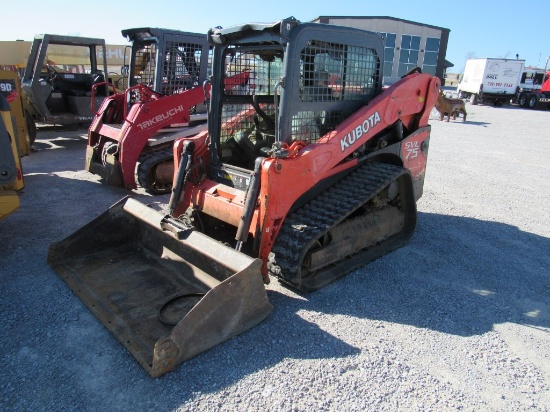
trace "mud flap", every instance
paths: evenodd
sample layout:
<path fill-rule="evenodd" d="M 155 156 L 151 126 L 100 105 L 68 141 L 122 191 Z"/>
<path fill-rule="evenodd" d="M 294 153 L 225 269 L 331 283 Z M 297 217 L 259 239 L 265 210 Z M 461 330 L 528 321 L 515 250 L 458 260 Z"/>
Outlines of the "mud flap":
<path fill-rule="evenodd" d="M 60 276 L 87 306 L 133 355 L 152 377 L 156 377 L 172 370 L 180 363 L 256 325 L 268 316 L 272 309 L 267 297 L 260 271 L 262 262 L 234 250 L 197 231 L 185 228 L 172 219 L 127 196 L 94 220 L 65 239 L 50 246 L 48 262 Z"/>

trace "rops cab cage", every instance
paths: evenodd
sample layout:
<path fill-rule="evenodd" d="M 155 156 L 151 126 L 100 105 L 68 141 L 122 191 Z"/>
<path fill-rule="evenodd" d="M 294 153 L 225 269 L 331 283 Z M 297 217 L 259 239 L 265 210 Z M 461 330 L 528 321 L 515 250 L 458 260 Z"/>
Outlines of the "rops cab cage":
<path fill-rule="evenodd" d="M 94 84 L 104 83 L 107 69 L 105 40 L 101 39 L 45 34 L 35 36 L 25 71 L 23 76 L 22 87 L 26 95 L 29 110 L 36 122 L 40 122 L 53 125 L 88 125 L 93 120 L 91 93 Z M 101 87 L 95 92 L 93 106 L 98 107 L 108 93 L 107 87 Z"/>

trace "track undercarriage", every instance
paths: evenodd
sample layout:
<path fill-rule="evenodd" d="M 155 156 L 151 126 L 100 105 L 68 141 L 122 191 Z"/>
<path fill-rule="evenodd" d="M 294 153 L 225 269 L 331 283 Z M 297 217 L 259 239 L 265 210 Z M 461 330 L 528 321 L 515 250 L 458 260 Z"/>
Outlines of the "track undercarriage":
<path fill-rule="evenodd" d="M 168 144 L 154 150 L 142 153 L 139 158 L 136 168 L 136 179 L 141 187 L 145 188 L 149 192 L 156 194 L 162 194 L 169 193 L 172 187 L 172 181 L 174 170 L 172 144 Z"/>
<path fill-rule="evenodd" d="M 410 176 L 403 168 L 385 164 L 371 163 L 359 168 L 304 206 L 286 218 L 268 260 L 269 273 L 289 285 L 302 291 L 312 291 L 320 288 L 368 262 L 381 256 L 405 244 L 414 231 L 416 220 L 416 209 Z"/>

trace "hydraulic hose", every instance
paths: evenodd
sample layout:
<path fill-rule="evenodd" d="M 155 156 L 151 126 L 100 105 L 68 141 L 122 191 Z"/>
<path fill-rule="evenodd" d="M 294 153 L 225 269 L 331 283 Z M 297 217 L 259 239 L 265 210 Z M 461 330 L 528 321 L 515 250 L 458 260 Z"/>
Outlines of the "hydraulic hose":
<path fill-rule="evenodd" d="M 262 161 L 266 158 L 262 157 L 258 157 L 255 161 L 254 169 L 249 186 L 247 190 L 243 213 L 238 228 L 236 236 L 237 243 L 236 250 L 240 251 L 242 245 L 247 239 L 257 199 L 259 194 L 260 184 L 260 172 Z"/>
<path fill-rule="evenodd" d="M 169 214 L 172 215 L 178 204 L 181 200 L 183 196 L 185 176 L 188 170 L 190 169 L 192 161 L 192 157 L 195 146 L 195 143 L 191 141 L 185 141 L 183 144 L 183 149 L 179 166 L 175 182 L 174 182 L 171 195 L 169 202 Z"/>

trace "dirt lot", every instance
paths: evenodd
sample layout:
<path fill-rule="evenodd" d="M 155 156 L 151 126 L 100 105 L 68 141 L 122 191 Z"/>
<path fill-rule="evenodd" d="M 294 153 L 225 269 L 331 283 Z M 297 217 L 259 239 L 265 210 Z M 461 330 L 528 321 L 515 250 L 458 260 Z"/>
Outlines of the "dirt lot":
<path fill-rule="evenodd" d="M 301 296 L 272 281 L 267 290 L 275 311 L 259 326 L 181 365 L 173 373 L 152 380 L 133 358 L 89 312 L 47 264 L 48 245 L 67 236 L 129 193 L 102 184 L 97 176 L 84 172 L 86 132 L 40 132 L 33 153 L 23 159 L 26 185 L 19 210 L 0 223 L 0 276 L 1 410 L 88 410 L 92 411 L 167 410 L 346 410 L 471 410 L 498 411 L 550 410 L 550 163 L 548 159 L 550 112 L 468 105 L 468 122 L 438 122 L 436 113 L 432 113 L 432 134 L 424 196 L 418 203 L 419 216 L 416 234 L 407 246 L 372 263 L 320 291 Z M 160 210 L 168 200 L 167 196 L 152 197 L 139 190 L 133 195 Z"/>

